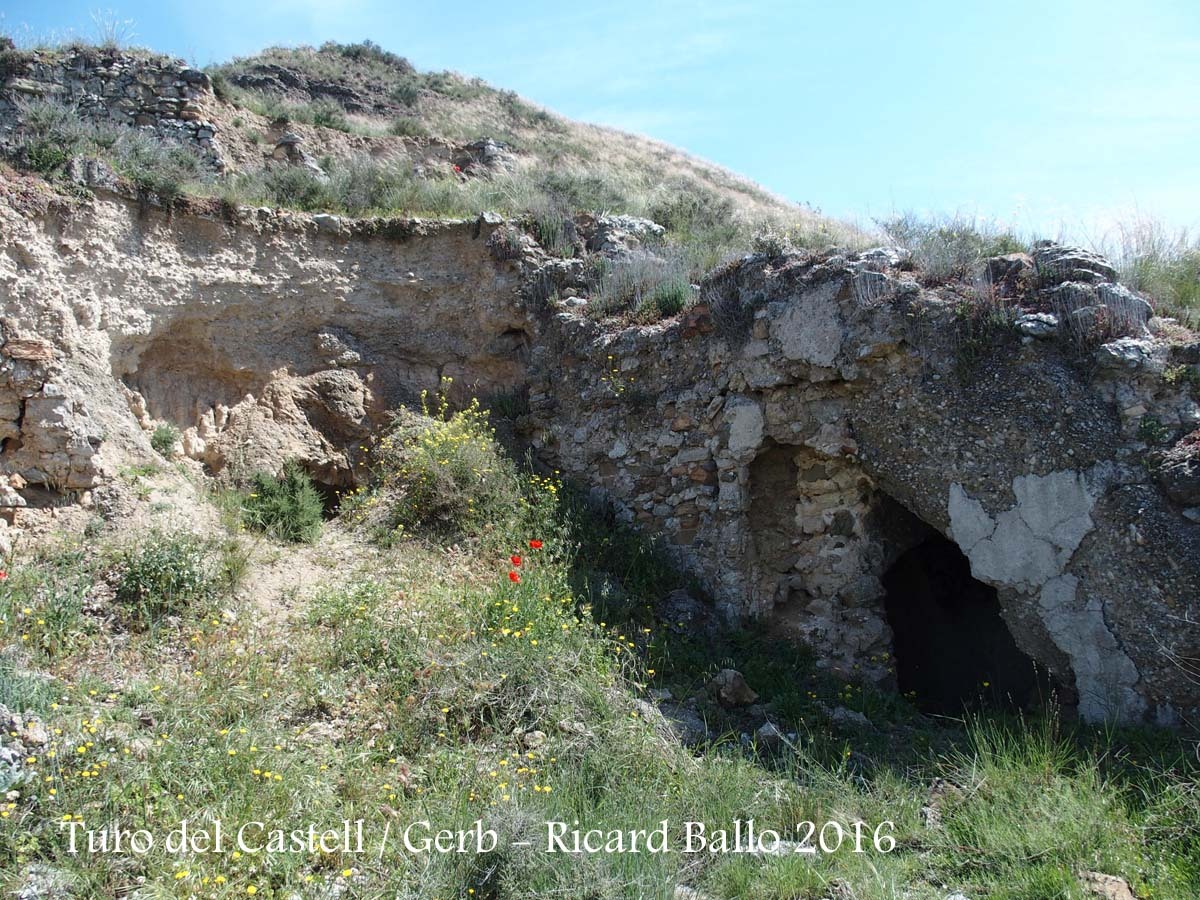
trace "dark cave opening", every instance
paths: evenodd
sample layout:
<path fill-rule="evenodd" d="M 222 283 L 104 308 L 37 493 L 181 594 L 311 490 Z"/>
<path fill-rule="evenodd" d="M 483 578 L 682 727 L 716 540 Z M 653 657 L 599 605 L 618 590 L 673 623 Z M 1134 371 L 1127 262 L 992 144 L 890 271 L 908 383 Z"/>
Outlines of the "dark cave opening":
<path fill-rule="evenodd" d="M 913 696 L 920 710 L 929 713 L 954 715 L 973 708 L 988 707 L 1028 708 L 1047 695 L 1044 676 L 1018 647 L 1001 615 L 996 589 L 972 578 L 969 562 L 954 542 L 934 533 L 899 557 L 883 578 L 886 616 L 894 634 L 894 652 L 899 690 Z"/>
<path fill-rule="evenodd" d="M 327 522 L 339 516 L 342 497 L 355 492 L 357 485 L 353 470 L 332 465 L 319 465 L 305 462 L 302 467 L 310 479 L 312 486 L 322 499 L 323 517 Z"/>
<path fill-rule="evenodd" d="M 342 496 L 355 490 L 352 485 L 348 486 L 344 485 L 337 486 L 313 479 L 312 483 L 314 488 L 321 497 L 323 509 L 323 518 L 328 521 L 339 515 Z"/>

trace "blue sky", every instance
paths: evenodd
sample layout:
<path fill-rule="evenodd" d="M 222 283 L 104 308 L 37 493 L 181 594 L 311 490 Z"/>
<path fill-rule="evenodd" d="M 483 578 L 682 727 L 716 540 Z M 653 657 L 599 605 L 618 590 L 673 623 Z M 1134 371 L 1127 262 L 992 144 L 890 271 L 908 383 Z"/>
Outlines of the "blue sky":
<path fill-rule="evenodd" d="M 1116 222 L 1136 214 L 1157 217 L 1173 227 L 1200 227 L 1200 2 L 1196 0 L 1016 0 L 983 4 L 972 0 L 695 3 L 647 0 L 422 3 L 300 0 L 177 2 L 137 0 L 110 6 L 116 17 L 133 21 L 134 41 L 205 65 L 267 46 L 371 39 L 426 68 L 451 68 L 516 91 L 565 115 L 646 133 L 745 174 L 786 197 L 859 222 L 901 211 L 976 215 L 1029 230 L 1102 236 Z M 0 0 L 3 27 L 19 36 L 90 35 L 96 2 Z"/>

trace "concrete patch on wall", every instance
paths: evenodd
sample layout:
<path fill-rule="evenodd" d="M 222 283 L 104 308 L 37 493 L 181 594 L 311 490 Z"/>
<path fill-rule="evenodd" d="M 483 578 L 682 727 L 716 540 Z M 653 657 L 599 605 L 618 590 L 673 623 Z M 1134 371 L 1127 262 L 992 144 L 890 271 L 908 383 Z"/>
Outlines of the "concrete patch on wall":
<path fill-rule="evenodd" d="M 734 458 L 741 461 L 751 458 L 763 442 L 764 432 L 764 420 L 761 406 L 755 401 L 748 398 L 731 399 L 726 405 L 725 413 L 729 426 L 728 449 Z"/>
<path fill-rule="evenodd" d="M 1065 572 L 1072 556 L 1094 524 L 1091 514 L 1096 499 L 1085 473 L 1063 470 L 1042 476 L 1026 475 L 1013 479 L 1014 506 L 993 517 L 956 482 L 949 489 L 950 534 L 968 557 L 974 577 L 993 585 L 1012 588 L 1037 597 L 1043 625 L 1050 637 L 1070 660 L 1079 698 L 1079 714 L 1088 721 L 1137 721 L 1145 711 L 1145 702 L 1134 689 L 1140 675 L 1108 627 L 1100 600 L 1077 597 L 1078 579 Z"/>
<path fill-rule="evenodd" d="M 1078 714 L 1086 721 L 1139 721 L 1146 710 L 1146 701 L 1133 689 L 1140 677 L 1136 667 L 1119 645 L 1108 627 L 1100 601 L 1095 598 L 1080 599 L 1077 594 L 1078 578 L 1065 574 L 1048 581 L 1041 589 L 1038 600 L 1046 629 L 1059 647 L 1071 660 L 1079 696 Z"/>
<path fill-rule="evenodd" d="M 841 279 L 831 281 L 804 293 L 775 320 L 771 329 L 771 336 L 777 340 L 786 359 L 804 362 L 823 367 L 831 367 L 841 349 L 844 337 L 837 304 L 833 302 L 843 285 Z"/>

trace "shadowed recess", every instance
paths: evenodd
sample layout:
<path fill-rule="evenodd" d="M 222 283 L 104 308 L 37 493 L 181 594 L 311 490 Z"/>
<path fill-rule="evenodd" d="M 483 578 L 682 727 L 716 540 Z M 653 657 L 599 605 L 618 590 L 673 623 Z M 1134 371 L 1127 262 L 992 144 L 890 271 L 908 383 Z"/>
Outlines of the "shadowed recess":
<path fill-rule="evenodd" d="M 979 706 L 1027 708 L 1045 693 L 1033 662 L 1019 650 L 1001 615 L 996 589 L 972 578 L 968 560 L 953 542 L 935 533 L 902 555 L 884 576 L 886 615 L 893 631 L 899 690 L 915 694 L 916 702 L 924 712 L 954 714 Z"/>

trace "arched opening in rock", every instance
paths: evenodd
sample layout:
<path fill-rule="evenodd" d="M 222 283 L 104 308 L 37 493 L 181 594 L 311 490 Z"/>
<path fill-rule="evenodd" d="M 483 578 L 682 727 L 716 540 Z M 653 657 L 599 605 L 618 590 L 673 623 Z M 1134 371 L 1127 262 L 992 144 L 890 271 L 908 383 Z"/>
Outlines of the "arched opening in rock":
<path fill-rule="evenodd" d="M 353 489 L 345 486 L 337 486 L 313 480 L 313 486 L 321 497 L 323 506 L 323 519 L 328 520 L 335 518 L 339 513 L 343 495 L 349 492 Z"/>
<path fill-rule="evenodd" d="M 357 486 L 354 472 L 349 469 L 330 465 L 322 465 L 310 462 L 302 462 L 301 466 L 309 477 L 314 488 L 321 497 L 323 506 L 323 518 L 328 521 L 338 517 L 343 497 L 354 492 Z"/>
<path fill-rule="evenodd" d="M 925 713 L 954 714 L 980 706 L 1008 706 L 1024 709 L 1047 695 L 1044 679 L 1028 656 L 1019 649 L 1003 619 L 996 589 L 972 578 L 969 562 L 954 542 L 932 531 L 918 544 L 902 554 L 883 576 L 885 613 L 894 636 L 894 652 L 899 690 L 915 696 L 916 703 Z"/>

